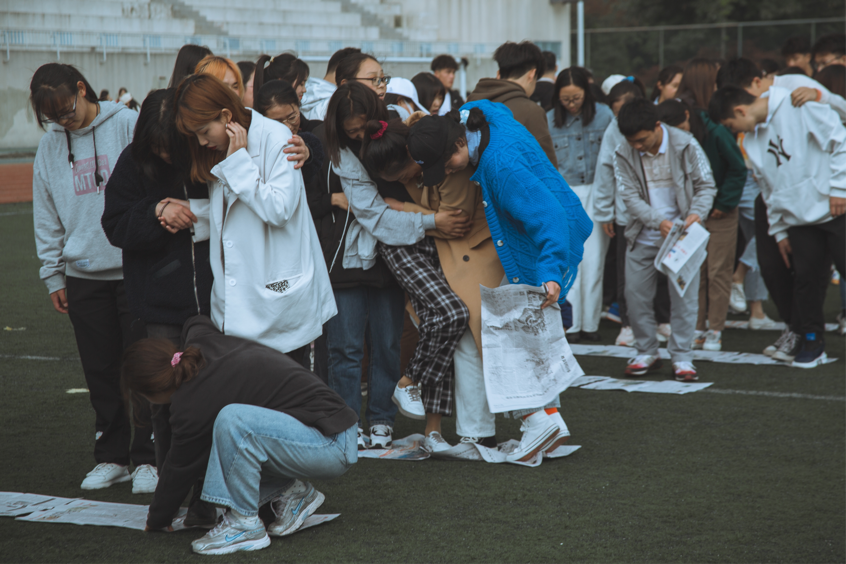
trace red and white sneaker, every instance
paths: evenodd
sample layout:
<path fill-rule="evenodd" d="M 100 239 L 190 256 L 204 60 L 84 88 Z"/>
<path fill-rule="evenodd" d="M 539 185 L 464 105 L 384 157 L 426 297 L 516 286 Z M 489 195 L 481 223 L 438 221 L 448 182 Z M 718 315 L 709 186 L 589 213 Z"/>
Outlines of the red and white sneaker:
<path fill-rule="evenodd" d="M 641 354 L 630 360 L 626 368 L 625 373 L 628 376 L 641 376 L 647 374 L 647 373 L 661 368 L 663 364 L 661 358 L 657 355 Z"/>
<path fill-rule="evenodd" d="M 682 361 L 673 363 L 674 374 L 677 381 L 688 382 L 699 380 L 695 368 L 692 362 Z"/>

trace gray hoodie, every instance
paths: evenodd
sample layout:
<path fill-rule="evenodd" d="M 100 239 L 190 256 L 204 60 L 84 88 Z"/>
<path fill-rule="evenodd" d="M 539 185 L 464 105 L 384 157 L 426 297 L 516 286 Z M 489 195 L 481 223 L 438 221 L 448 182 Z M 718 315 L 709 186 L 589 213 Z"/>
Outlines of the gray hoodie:
<path fill-rule="evenodd" d="M 330 99 L 338 87 L 334 84 L 322 79 L 310 77 L 306 83 L 306 91 L 301 102 L 301 110 L 306 119 L 313 120 L 324 120 Z"/>
<path fill-rule="evenodd" d="M 33 203 L 35 236 L 38 256 L 42 263 L 40 275 L 51 294 L 65 287 L 65 276 L 102 280 L 119 280 L 123 279 L 121 250 L 110 244 L 101 228 L 101 218 L 104 208 L 104 189 L 121 152 L 131 141 L 138 114 L 124 105 L 111 102 L 100 102 L 100 113 L 89 126 L 70 133 L 73 169 L 68 160 L 69 153 L 65 129 L 56 124 L 41 138 L 35 159 L 33 175 Z M 95 138 L 97 169 L 102 177 L 102 183 L 98 186 L 95 180 Z"/>

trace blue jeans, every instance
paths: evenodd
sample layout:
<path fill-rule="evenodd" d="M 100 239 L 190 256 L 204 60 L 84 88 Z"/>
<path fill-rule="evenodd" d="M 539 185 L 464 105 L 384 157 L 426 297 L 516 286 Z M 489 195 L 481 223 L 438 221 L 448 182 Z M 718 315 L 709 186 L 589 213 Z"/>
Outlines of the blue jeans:
<path fill-rule="evenodd" d="M 324 328 L 328 351 L 328 385 L 340 395 L 351 409 L 360 415 L 362 402 L 361 387 L 361 370 L 366 335 L 370 346 L 369 355 L 367 420 L 371 426 L 379 424 L 393 426 L 398 409 L 391 399 L 396 385 L 400 378 L 400 339 L 402 334 L 405 299 L 403 291 L 397 286 L 383 289 L 362 287 L 334 290 L 338 314 L 325 323 Z"/>
<path fill-rule="evenodd" d="M 204 501 L 231 508 L 246 516 L 257 516 L 259 507 L 276 497 L 291 485 L 292 480 L 329 479 L 341 476 L 357 461 L 357 426 L 353 425 L 344 432 L 329 437 L 284 413 L 252 405 L 230 404 L 221 410 L 214 423 L 213 440 L 202 495 Z"/>

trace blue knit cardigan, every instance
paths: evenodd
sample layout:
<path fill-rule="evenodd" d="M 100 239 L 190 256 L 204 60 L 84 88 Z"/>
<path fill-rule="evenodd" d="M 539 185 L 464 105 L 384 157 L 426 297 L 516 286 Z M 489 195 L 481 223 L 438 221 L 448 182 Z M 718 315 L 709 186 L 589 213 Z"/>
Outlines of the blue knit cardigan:
<path fill-rule="evenodd" d="M 546 281 L 557 281 L 561 287 L 559 303 L 563 304 L 576 276 L 584 252 L 584 243 L 592 231 L 592 223 L 576 195 L 549 160 L 532 134 L 513 118 L 512 112 L 503 104 L 482 100 L 465 104 L 460 110 L 480 109 L 485 115 L 490 131 L 489 143 L 480 156 L 476 172 L 471 179 L 481 187 L 487 221 L 501 262 L 509 282 L 539 286 Z"/>

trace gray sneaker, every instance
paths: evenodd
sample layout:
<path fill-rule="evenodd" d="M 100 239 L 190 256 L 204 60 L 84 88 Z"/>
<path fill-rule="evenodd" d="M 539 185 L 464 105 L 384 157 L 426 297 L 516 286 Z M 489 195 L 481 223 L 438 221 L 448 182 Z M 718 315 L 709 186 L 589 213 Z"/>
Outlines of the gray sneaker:
<path fill-rule="evenodd" d="M 272 500 L 271 507 L 277 519 L 268 526 L 268 533 L 273 536 L 284 536 L 294 533 L 303 525 L 304 521 L 320 507 L 325 500 L 325 495 L 318 491 L 309 483 L 296 480 L 283 494 Z"/>
<path fill-rule="evenodd" d="M 799 335 L 790 331 L 776 352 L 770 357 L 774 360 L 791 363 L 801 348 L 802 342 Z"/>
<path fill-rule="evenodd" d="M 240 551 L 253 551 L 262 549 L 270 545 L 270 540 L 260 520 L 256 528 L 249 530 L 245 530 L 237 526 L 231 518 L 231 512 L 227 511 L 216 526 L 203 537 L 192 542 L 192 548 L 195 553 L 209 555 L 217 555 L 228 554 Z"/>

